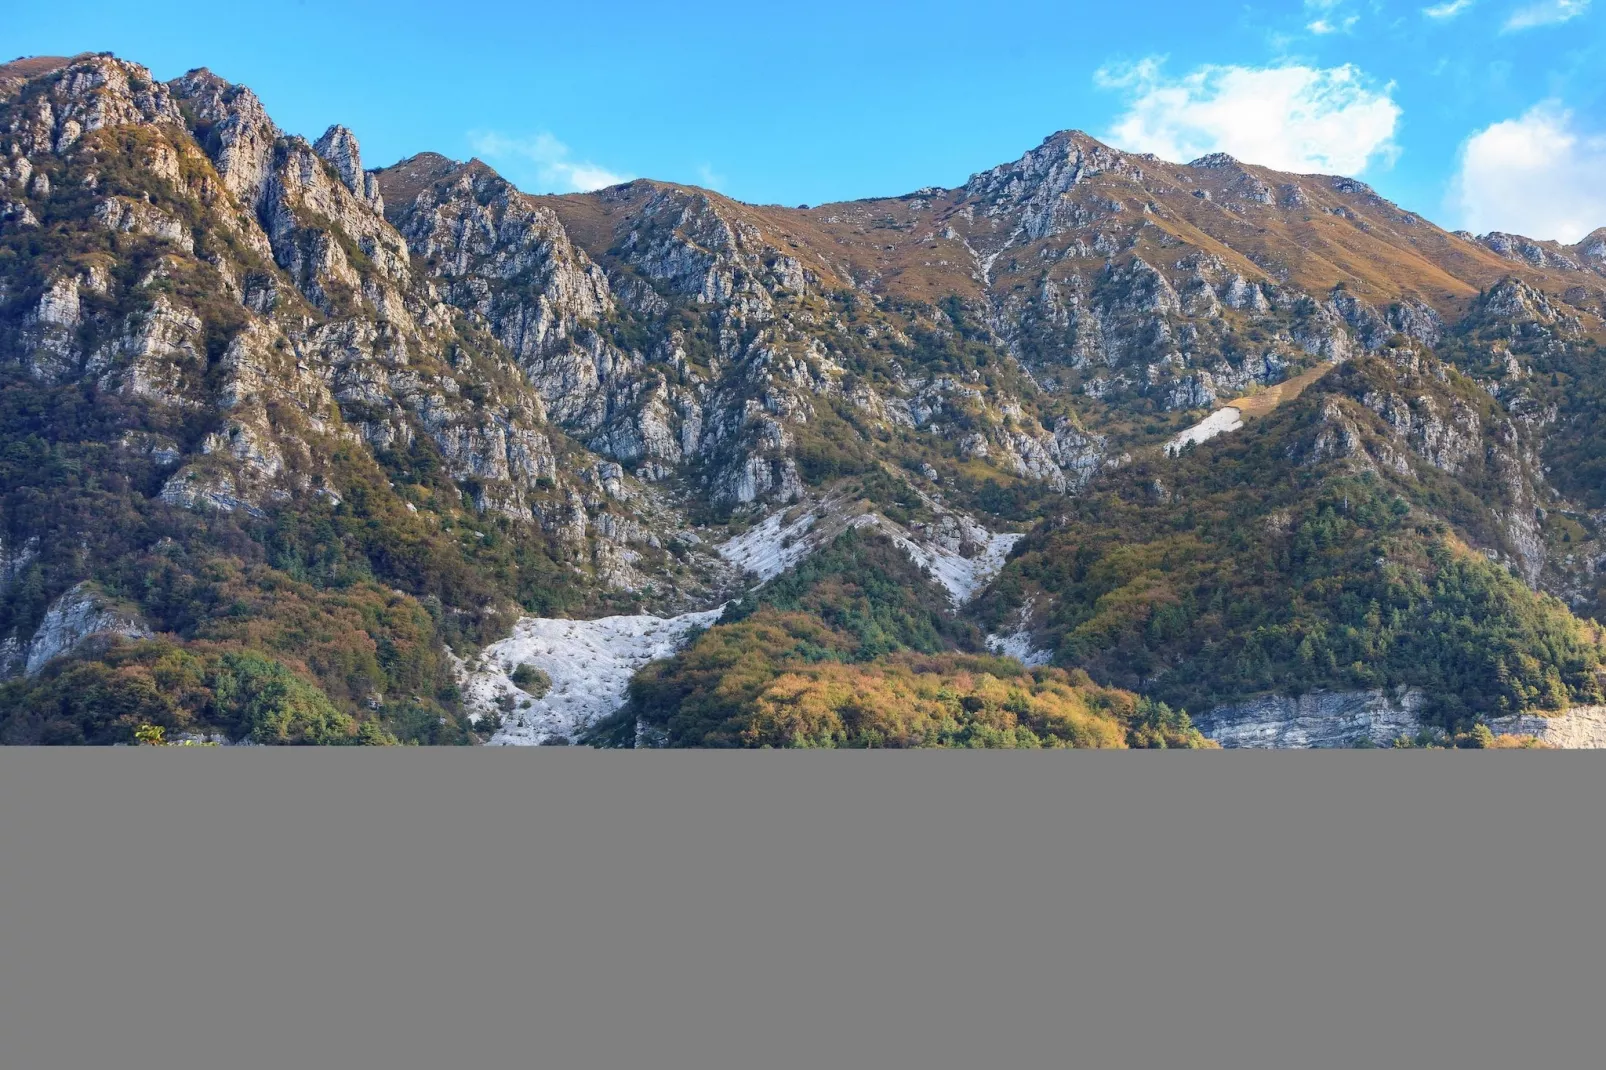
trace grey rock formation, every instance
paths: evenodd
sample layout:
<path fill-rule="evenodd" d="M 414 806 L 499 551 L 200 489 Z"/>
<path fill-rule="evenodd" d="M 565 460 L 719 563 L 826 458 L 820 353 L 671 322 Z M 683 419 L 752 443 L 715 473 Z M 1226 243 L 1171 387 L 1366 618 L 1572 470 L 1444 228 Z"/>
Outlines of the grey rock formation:
<path fill-rule="evenodd" d="M 1500 232 L 1492 232 L 1477 239 L 1485 247 L 1503 257 L 1539 268 L 1558 268 L 1577 271 L 1580 266 L 1577 260 L 1556 248 L 1552 242 L 1540 243 L 1522 236 Z"/>
<path fill-rule="evenodd" d="M 377 179 L 363 170 L 358 141 L 349 129 L 339 124 L 330 127 L 314 145 L 314 150 L 335 167 L 347 188 L 377 212 L 383 212 L 383 202 L 379 192 Z"/>
<path fill-rule="evenodd" d="M 1354 746 L 1362 738 L 1375 745 L 1387 745 L 1400 736 L 1413 737 L 1421 728 L 1420 712 L 1427 700 L 1420 691 L 1406 690 L 1393 693 L 1376 690 L 1351 692 L 1319 692 L 1296 696 L 1270 696 L 1238 704 L 1221 706 L 1193 718 L 1202 734 L 1226 747 L 1272 748 L 1330 748 Z"/>
<path fill-rule="evenodd" d="M 1606 706 L 1576 706 L 1564 712 L 1546 716 L 1530 714 L 1494 719 L 1489 722 L 1490 729 L 1497 735 L 1532 736 L 1544 743 L 1560 749 L 1606 749 Z"/>
<path fill-rule="evenodd" d="M 1417 689 L 1390 691 L 1319 692 L 1300 696 L 1269 696 L 1242 703 L 1220 706 L 1194 718 L 1195 725 L 1207 737 L 1229 748 L 1266 748 L 1289 749 L 1353 747 L 1362 742 L 1386 747 L 1399 738 L 1414 739 L 1425 727 L 1420 715 L 1427 697 Z M 1565 749 L 1606 749 L 1606 706 L 1580 706 L 1550 715 L 1526 714 L 1490 719 L 1487 725 L 1495 735 L 1531 736 L 1553 747 Z"/>
<path fill-rule="evenodd" d="M 232 85 L 203 68 L 190 72 L 170 84 L 172 91 L 206 125 L 201 143 L 216 166 L 225 187 L 247 211 L 257 212 L 265 198 L 276 146 L 282 134 L 269 118 L 259 99 L 247 87 Z"/>
<path fill-rule="evenodd" d="M 16 675 L 19 671 L 27 675 L 36 674 L 54 658 L 70 653 L 94 637 L 149 638 L 152 633 L 137 614 L 116 608 L 88 582 L 79 584 L 52 602 L 26 647 L 13 643 L 8 651 L 0 651 L 0 677 Z"/>
<path fill-rule="evenodd" d="M 31 564 L 39 558 L 38 539 L 25 540 L 20 545 L 8 542 L 4 537 L 0 535 L 0 595 L 4 595 Z"/>

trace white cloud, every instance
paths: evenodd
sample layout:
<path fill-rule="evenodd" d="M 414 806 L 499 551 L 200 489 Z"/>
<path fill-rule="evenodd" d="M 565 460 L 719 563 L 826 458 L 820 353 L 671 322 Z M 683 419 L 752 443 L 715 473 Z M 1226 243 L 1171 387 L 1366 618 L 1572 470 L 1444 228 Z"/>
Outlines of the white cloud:
<path fill-rule="evenodd" d="M 1392 85 L 1374 88 L 1352 64 L 1324 69 L 1294 65 L 1266 68 L 1206 65 L 1176 80 L 1163 77 L 1160 60 L 1151 58 L 1129 66 L 1101 69 L 1094 77 L 1099 86 L 1126 91 L 1131 100 L 1108 134 L 1109 140 L 1127 151 L 1150 152 L 1169 160 L 1185 161 L 1213 152 L 1225 152 L 1245 161 L 1287 171 L 1359 175 L 1376 158 L 1391 160 L 1397 151 L 1392 139 L 1402 109 L 1390 97 Z"/>
<path fill-rule="evenodd" d="M 493 131 L 474 131 L 469 133 L 468 139 L 475 152 L 494 163 L 513 164 L 521 169 L 533 165 L 533 179 L 542 191 L 569 192 L 585 192 L 628 181 L 628 177 L 589 162 L 571 160 L 569 147 L 549 133 L 541 133 L 528 137 L 513 137 Z"/>
<path fill-rule="evenodd" d="M 699 183 L 705 188 L 718 192 L 722 192 L 727 182 L 725 175 L 713 169 L 711 165 L 705 163 L 698 166 L 697 171 Z"/>
<path fill-rule="evenodd" d="M 1519 8 L 1511 14 L 1504 26 L 1504 30 L 1511 31 L 1561 24 L 1585 14 L 1589 8 L 1591 0 L 1538 0 L 1538 2 Z"/>
<path fill-rule="evenodd" d="M 1538 105 L 1519 118 L 1496 123 L 1474 134 L 1463 147 L 1460 168 L 1451 196 L 1451 209 L 1459 213 L 1463 226 L 1478 233 L 1498 230 L 1572 243 L 1606 223 L 1606 186 L 1600 179 L 1606 172 L 1606 135 L 1579 130 L 1571 113 L 1553 102 Z"/>
<path fill-rule="evenodd" d="M 1438 20 L 1447 20 L 1453 18 L 1472 6 L 1473 0 L 1447 0 L 1445 2 L 1423 9 L 1422 13 L 1427 17 Z"/>
<path fill-rule="evenodd" d="M 1306 24 L 1307 32 L 1318 35 L 1325 35 L 1350 32 L 1359 20 L 1359 15 L 1353 14 L 1343 17 L 1338 17 L 1337 9 L 1345 5 L 1346 0 L 1304 0 L 1304 7 L 1307 13 L 1315 16 L 1312 21 Z"/>

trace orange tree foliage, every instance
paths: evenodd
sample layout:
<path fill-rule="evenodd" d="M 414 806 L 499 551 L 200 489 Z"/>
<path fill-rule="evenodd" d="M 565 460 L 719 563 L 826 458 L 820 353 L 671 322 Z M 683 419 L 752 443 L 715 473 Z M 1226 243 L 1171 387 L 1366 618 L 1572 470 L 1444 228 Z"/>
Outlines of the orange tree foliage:
<path fill-rule="evenodd" d="M 710 629 L 676 657 L 647 667 L 631 684 L 632 704 L 600 727 L 596 742 L 624 743 L 633 735 L 637 718 L 671 745 L 714 747 L 1199 747 L 1208 745 L 1182 714 L 1124 691 L 1096 686 L 1085 673 L 1048 668 L 1028 669 L 1011 659 L 949 651 L 937 654 L 899 652 L 855 663 L 856 636 L 829 627 L 813 615 L 764 607 L 743 620 Z"/>
<path fill-rule="evenodd" d="M 904 655 L 861 665 L 833 663 L 799 667 L 777 677 L 756 697 L 738 735 L 747 746 L 977 747 L 1000 748 L 1072 747 L 1109 748 L 1126 746 L 1125 722 L 1136 711 L 1134 695 L 1103 689 L 1055 669 L 1026 673 L 1005 659 L 963 655 L 937 656 Z"/>

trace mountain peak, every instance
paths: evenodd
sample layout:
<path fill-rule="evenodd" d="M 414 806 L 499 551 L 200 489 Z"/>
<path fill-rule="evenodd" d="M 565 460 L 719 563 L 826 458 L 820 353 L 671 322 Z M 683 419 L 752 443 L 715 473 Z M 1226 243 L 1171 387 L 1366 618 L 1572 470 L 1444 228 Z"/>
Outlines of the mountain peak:
<path fill-rule="evenodd" d="M 50 73 L 70 64 L 76 57 L 43 56 L 20 57 L 8 63 L 0 64 L 0 100 L 7 99 L 29 81 Z"/>
<path fill-rule="evenodd" d="M 383 210 L 377 183 L 374 176 L 365 174 L 362 164 L 359 144 L 353 132 L 345 126 L 337 124 L 329 127 L 313 146 L 315 153 L 335 167 L 346 187 L 354 194 L 370 203 L 379 211 Z"/>
<path fill-rule="evenodd" d="M 519 610 L 642 621 L 633 649 L 670 654 L 685 635 L 634 614 L 657 608 L 705 622 L 756 573 L 789 594 L 709 632 L 731 651 L 768 643 L 754 686 L 816 670 L 786 650 L 859 650 L 883 674 L 977 646 L 983 626 L 1036 665 L 1049 659 L 1196 709 L 1295 685 L 1305 692 L 1464 680 L 1455 708 L 1480 714 L 1598 697 L 1592 632 L 1528 589 L 1547 585 L 1596 618 L 1603 604 L 1599 435 L 1606 227 L 1572 247 L 1498 234 L 1464 243 L 1342 177 L 1282 174 L 1217 153 L 1183 164 L 1120 150 L 1070 128 L 956 188 L 800 208 L 748 204 L 687 184 L 641 179 L 586 194 L 526 195 L 484 162 L 425 152 L 367 171 L 353 130 L 337 124 L 310 141 L 278 130 L 253 92 L 199 67 L 165 84 L 134 63 L 100 54 L 1 66 L 0 178 L 0 486 L 0 679 L 0 741 L 123 740 L 133 726 L 102 711 L 150 708 L 165 725 L 267 740 L 410 740 L 567 738 L 579 721 L 521 688 L 563 668 L 474 648 L 506 636 Z M 1415 641 L 1446 610 L 1475 629 L 1437 648 Z M 248 687 L 294 680 L 285 710 L 259 716 Z M 1032 716 L 975 695 L 1003 742 Z M 645 740 L 658 723 L 629 711 L 620 731 Z M 983 605 L 953 599 L 1004 569 Z M 166 684 L 180 651 L 193 687 Z M 1321 568 L 1327 595 L 1310 596 L 1307 564 Z"/>
<path fill-rule="evenodd" d="M 1606 225 L 1596 229 L 1572 247 L 1580 256 L 1602 267 L 1606 267 Z"/>
<path fill-rule="evenodd" d="M 377 182 L 377 189 L 386 202 L 398 205 L 412 201 L 427 187 L 446 179 L 465 174 L 473 181 L 483 176 L 506 182 L 494 168 L 476 157 L 465 162 L 452 159 L 440 153 L 425 151 L 405 158 L 387 167 L 379 168 L 372 172 Z"/>

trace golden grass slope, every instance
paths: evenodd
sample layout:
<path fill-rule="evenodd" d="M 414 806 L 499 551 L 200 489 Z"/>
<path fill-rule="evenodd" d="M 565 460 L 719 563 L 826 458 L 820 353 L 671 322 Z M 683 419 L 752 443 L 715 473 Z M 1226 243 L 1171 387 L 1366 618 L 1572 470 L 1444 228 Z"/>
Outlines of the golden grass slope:
<path fill-rule="evenodd" d="M 893 297 L 929 302 L 952 295 L 970 299 L 1008 288 L 1011 275 L 1035 273 L 1080 242 L 1084 248 L 1104 235 L 1106 248 L 1128 249 L 1160 266 L 1196 251 L 1212 254 L 1249 279 L 1268 279 L 1319 295 L 1339 284 L 1376 305 L 1408 297 L 1424 301 L 1449 319 L 1461 315 L 1480 292 L 1511 275 L 1557 297 L 1580 286 L 1606 290 L 1606 277 L 1591 271 L 1536 267 L 1506 258 L 1385 200 L 1363 183 L 1340 176 L 1290 174 L 1221 157 L 1190 165 L 1120 152 L 1072 130 L 1049 138 L 1044 149 L 1094 156 L 1113 165 L 1084 173 L 1060 198 L 1080 210 L 1086 221 L 1029 241 L 1015 216 L 990 212 L 991 204 L 965 187 L 809 207 L 753 206 L 698 187 L 640 180 L 603 191 L 547 198 L 580 244 L 597 257 L 629 231 L 631 218 L 650 197 L 667 188 L 706 199 L 720 214 L 754 227 L 770 245 L 799 257 L 828 283 L 847 283 Z M 1082 258 L 1074 269 L 1091 274 L 1105 263 L 1104 255 Z"/>

